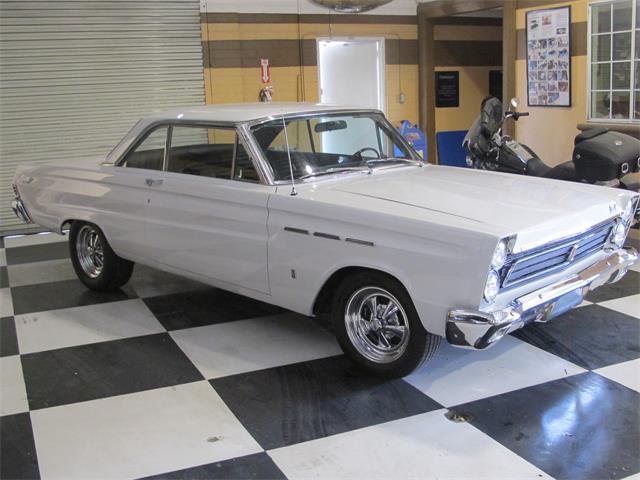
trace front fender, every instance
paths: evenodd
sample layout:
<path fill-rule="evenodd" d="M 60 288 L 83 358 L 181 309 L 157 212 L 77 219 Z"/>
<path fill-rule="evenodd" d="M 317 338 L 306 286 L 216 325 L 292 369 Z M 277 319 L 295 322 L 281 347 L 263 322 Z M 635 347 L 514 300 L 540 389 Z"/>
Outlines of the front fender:
<path fill-rule="evenodd" d="M 332 215 L 310 215 L 311 208 L 306 209 L 298 197 L 296 201 L 306 214 L 270 208 L 268 257 L 269 279 L 274 303 L 306 315 L 312 314 L 315 302 L 324 285 L 336 271 L 350 267 L 368 268 L 381 271 L 398 279 L 407 290 L 426 329 L 435 334 L 444 335 L 447 311 L 453 307 L 462 305 L 478 309 L 492 253 L 498 240 L 495 236 L 467 229 L 460 229 L 412 219 L 395 218 L 394 227 L 401 223 L 402 228 L 384 228 L 385 223 L 373 212 L 361 212 L 358 222 L 341 220 L 334 210 Z M 370 241 L 372 245 L 346 242 L 347 237 Z"/>

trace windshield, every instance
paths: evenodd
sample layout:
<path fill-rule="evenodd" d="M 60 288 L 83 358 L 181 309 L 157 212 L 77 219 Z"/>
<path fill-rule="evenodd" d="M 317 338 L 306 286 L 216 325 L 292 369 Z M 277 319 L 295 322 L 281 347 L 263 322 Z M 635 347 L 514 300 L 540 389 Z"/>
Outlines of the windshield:
<path fill-rule="evenodd" d="M 406 146 L 398 132 L 389 125 L 382 115 L 373 113 L 359 114 L 322 114 L 302 118 L 284 119 L 286 127 L 285 131 L 282 119 L 273 120 L 254 127 L 253 134 L 273 171 L 275 180 L 289 180 L 291 176 L 287 148 L 288 141 L 294 178 L 297 179 L 345 171 L 364 170 L 378 164 L 403 164 L 419 160 L 418 156 Z"/>

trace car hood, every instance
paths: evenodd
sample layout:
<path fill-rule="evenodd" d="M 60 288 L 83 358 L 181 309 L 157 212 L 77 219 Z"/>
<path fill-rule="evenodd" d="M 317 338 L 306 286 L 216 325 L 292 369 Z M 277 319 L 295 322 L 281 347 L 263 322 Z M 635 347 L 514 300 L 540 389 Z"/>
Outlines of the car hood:
<path fill-rule="evenodd" d="M 468 221 L 493 226 L 493 230 L 507 234 L 518 234 L 517 249 L 527 249 L 550 240 L 572 235 L 619 214 L 631 195 L 622 190 L 576 183 L 460 168 L 426 166 L 422 168 L 403 168 L 396 171 L 377 171 L 369 176 L 338 182 L 330 189 L 363 197 L 368 197 L 454 216 Z"/>

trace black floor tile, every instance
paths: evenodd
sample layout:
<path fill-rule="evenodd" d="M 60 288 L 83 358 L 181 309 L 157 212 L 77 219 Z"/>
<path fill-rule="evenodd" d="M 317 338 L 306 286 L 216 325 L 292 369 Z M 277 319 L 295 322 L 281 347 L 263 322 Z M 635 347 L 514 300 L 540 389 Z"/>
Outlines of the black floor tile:
<path fill-rule="evenodd" d="M 640 293 L 640 273 L 630 270 L 622 279 L 615 283 L 602 286 L 589 293 L 586 297 L 588 301 L 596 303 L 636 294 Z"/>
<path fill-rule="evenodd" d="M 15 355 L 19 354 L 14 317 L 5 317 L 0 319 L 0 357 Z"/>
<path fill-rule="evenodd" d="M 587 305 L 570 311 L 547 324 L 532 324 L 512 334 L 516 337 L 584 368 L 593 369 L 638 358 L 640 358 L 640 323 L 637 319 L 597 305 Z"/>
<path fill-rule="evenodd" d="M 281 479 L 286 479 L 286 477 L 280 470 L 269 456 L 264 452 L 236 458 L 228 460 L 199 466 L 177 471 L 149 477 L 146 477 L 147 480 L 154 479 L 186 480 L 245 479 L 258 479 L 262 480 Z"/>
<path fill-rule="evenodd" d="M 194 291 L 146 298 L 144 302 L 167 330 L 173 330 L 201 326 L 282 313 L 283 309 L 245 297 L 214 288 L 207 288 Z"/>
<path fill-rule="evenodd" d="M 0 266 L 0 288 L 5 288 L 9 287 L 9 283 L 8 276 L 7 268 L 3 266 Z"/>
<path fill-rule="evenodd" d="M 0 478 L 5 479 L 36 479 L 40 478 L 39 470 L 30 417 L 28 412 L 19 414 L 0 417 Z"/>
<path fill-rule="evenodd" d="M 126 286 L 121 290 L 114 292 L 98 292 L 90 290 L 78 280 L 70 280 L 16 287 L 12 287 L 11 291 L 13 303 L 14 315 L 96 304 L 129 299 L 136 297 L 132 290 Z"/>
<path fill-rule="evenodd" d="M 145 336 L 22 355 L 22 366 L 30 409 L 37 409 L 130 393 L 202 380 L 202 376 L 167 333 Z"/>
<path fill-rule="evenodd" d="M 7 265 L 11 265 L 58 259 L 69 257 L 69 248 L 67 242 L 57 242 L 46 244 L 7 248 L 5 251 L 6 255 Z"/>
<path fill-rule="evenodd" d="M 640 424 L 638 412 L 640 394 L 617 383 L 591 372 L 581 374 L 465 404 L 451 409 L 456 413 L 470 416 L 473 425 L 520 456 L 555 478 L 564 479 L 591 479 L 622 478 L 640 472 L 640 457 L 637 452 L 640 441 Z"/>
<path fill-rule="evenodd" d="M 630 236 L 628 236 L 625 242 L 625 247 L 630 247 L 634 248 L 639 251 L 640 251 L 640 239 L 634 238 Z"/>
<path fill-rule="evenodd" d="M 387 381 L 362 374 L 344 357 L 339 356 L 210 380 L 211 384 L 235 415 L 264 449 L 271 449 L 406 417 L 440 408 L 439 404 L 402 380 Z"/>

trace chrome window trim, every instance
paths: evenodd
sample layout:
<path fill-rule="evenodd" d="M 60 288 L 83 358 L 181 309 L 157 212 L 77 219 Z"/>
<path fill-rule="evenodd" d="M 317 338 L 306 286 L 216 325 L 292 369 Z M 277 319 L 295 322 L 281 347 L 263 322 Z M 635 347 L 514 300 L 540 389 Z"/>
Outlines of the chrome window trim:
<path fill-rule="evenodd" d="M 165 144 L 165 150 L 163 162 L 163 171 L 167 173 L 169 152 L 171 145 L 171 140 L 174 127 L 187 127 L 216 128 L 234 130 L 236 134 L 236 139 L 234 145 L 234 156 L 232 160 L 232 167 L 235 163 L 236 143 L 241 141 L 246 150 L 250 160 L 255 169 L 260 179 L 259 184 L 268 185 L 274 185 L 269 178 L 263 171 L 261 163 L 256 160 L 256 155 L 253 149 L 247 148 L 248 144 L 245 133 L 242 128 L 244 124 L 237 124 L 233 122 L 225 122 L 197 121 L 161 120 L 150 124 L 143 130 L 123 153 L 113 165 L 120 168 L 126 160 L 126 157 L 145 140 L 147 136 L 157 129 L 167 127 L 167 138 Z M 233 178 L 233 167 L 229 180 L 242 181 L 242 180 Z M 108 162 L 101 165 L 110 165 Z"/>
<path fill-rule="evenodd" d="M 175 126 L 198 126 L 212 128 L 218 127 L 221 128 L 236 128 L 236 124 L 232 122 L 193 121 L 189 120 L 185 121 L 169 119 L 162 119 L 150 123 L 146 126 L 123 152 L 117 159 L 112 162 L 103 162 L 102 165 L 106 165 L 121 166 L 127 155 L 139 145 L 144 139 L 146 135 L 157 128 L 164 126 L 170 127 Z"/>

